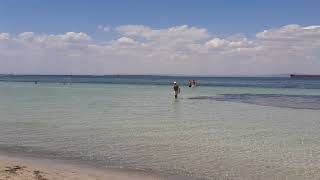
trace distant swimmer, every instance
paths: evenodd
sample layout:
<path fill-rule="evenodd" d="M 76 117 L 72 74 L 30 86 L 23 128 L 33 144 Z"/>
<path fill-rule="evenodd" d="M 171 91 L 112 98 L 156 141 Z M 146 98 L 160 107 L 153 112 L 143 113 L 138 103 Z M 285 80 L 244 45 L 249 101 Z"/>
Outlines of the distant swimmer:
<path fill-rule="evenodd" d="M 34 81 L 35 84 L 38 84 L 38 81 Z"/>
<path fill-rule="evenodd" d="M 174 94 L 175 98 L 178 98 L 178 94 L 180 93 L 180 87 L 179 86 L 175 81 L 173 86 Z"/>
<path fill-rule="evenodd" d="M 189 84 L 188 87 L 191 88 L 192 86 L 192 82 L 193 81 L 189 80 Z"/>
<path fill-rule="evenodd" d="M 195 87 L 197 86 L 195 85 L 197 85 L 195 80 L 192 81 L 192 86 Z"/>

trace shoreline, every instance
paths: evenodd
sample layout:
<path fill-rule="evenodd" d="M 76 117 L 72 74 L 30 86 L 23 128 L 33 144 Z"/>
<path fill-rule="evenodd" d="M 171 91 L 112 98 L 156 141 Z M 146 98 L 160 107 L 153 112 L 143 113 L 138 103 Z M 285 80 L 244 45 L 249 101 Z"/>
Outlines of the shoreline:
<path fill-rule="evenodd" d="M 140 170 L 136 170 L 116 168 L 108 168 L 110 167 L 103 168 L 91 167 L 90 165 L 82 164 L 76 164 L 67 160 L 51 159 L 42 158 L 34 157 L 26 157 L 19 155 L 15 155 L 10 153 L 6 153 L 0 152 L 0 179 L 3 180 L 52 180 L 56 179 L 73 180 L 195 180 L 191 177 L 183 177 L 175 175 L 163 175 L 156 173 L 151 172 L 147 172 Z"/>

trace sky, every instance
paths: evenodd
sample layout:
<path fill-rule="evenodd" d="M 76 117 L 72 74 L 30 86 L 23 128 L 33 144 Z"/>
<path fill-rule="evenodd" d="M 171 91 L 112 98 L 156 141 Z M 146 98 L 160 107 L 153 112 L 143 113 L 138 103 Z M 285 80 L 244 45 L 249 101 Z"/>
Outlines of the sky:
<path fill-rule="evenodd" d="M 209 0 L 196 1 L 168 0 L 157 1 L 145 0 L 72 0 L 68 1 L 58 0 L 53 1 L 45 0 L 0 0 L 0 74 L 158 74 L 218 75 L 259 75 L 301 73 L 310 74 L 320 74 L 320 10 L 320 0 L 248 0 L 244 1 L 228 0 L 221 1 Z"/>

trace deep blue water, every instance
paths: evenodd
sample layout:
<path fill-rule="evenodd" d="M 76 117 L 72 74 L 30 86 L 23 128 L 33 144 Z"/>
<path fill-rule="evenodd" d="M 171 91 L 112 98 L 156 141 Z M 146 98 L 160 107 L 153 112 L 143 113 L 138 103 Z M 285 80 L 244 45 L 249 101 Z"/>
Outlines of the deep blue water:
<path fill-rule="evenodd" d="M 187 85 L 189 80 L 195 80 L 202 86 L 230 87 L 252 87 L 275 88 L 288 88 L 311 89 L 320 89 L 320 79 L 293 79 L 289 77 L 206 77 L 184 76 L 167 76 L 145 75 L 110 75 L 100 76 L 78 75 L 0 75 L 0 81 L 25 82 L 32 82 L 36 81 L 41 82 L 66 83 L 96 83 L 119 84 L 137 84 L 166 85 L 170 84 L 174 81 L 176 81 L 182 85 Z"/>

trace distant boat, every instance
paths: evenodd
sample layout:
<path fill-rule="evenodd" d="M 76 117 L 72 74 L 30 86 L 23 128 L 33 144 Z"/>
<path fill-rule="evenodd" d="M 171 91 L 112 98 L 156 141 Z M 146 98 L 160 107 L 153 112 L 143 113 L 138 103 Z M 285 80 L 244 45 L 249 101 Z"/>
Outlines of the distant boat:
<path fill-rule="evenodd" d="M 312 74 L 290 74 L 290 77 L 293 78 L 319 78 L 320 80 L 320 75 Z"/>

